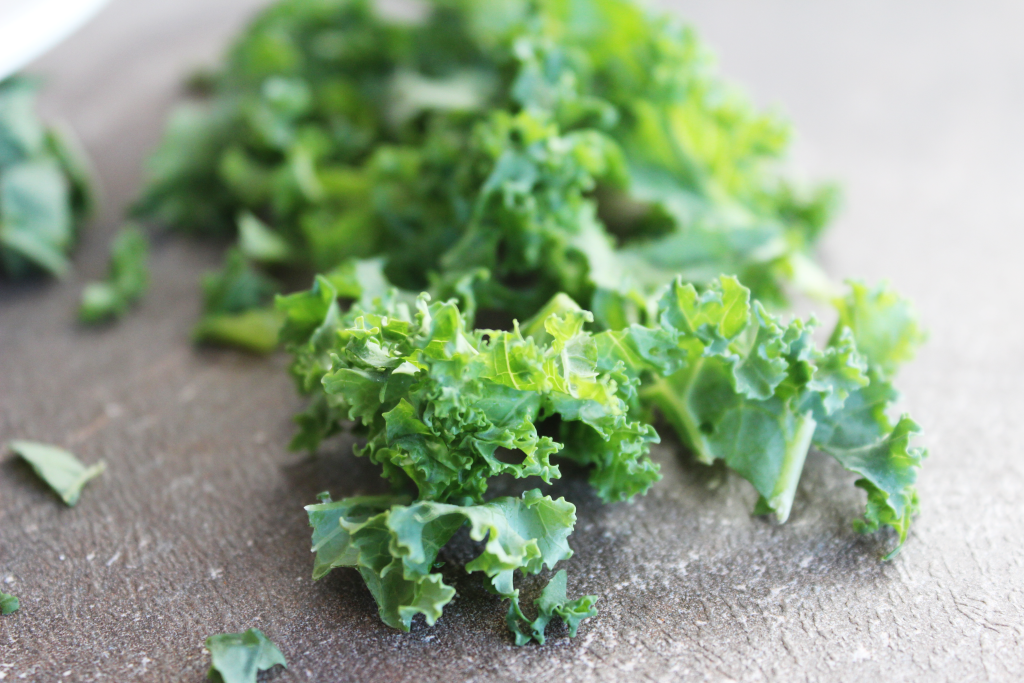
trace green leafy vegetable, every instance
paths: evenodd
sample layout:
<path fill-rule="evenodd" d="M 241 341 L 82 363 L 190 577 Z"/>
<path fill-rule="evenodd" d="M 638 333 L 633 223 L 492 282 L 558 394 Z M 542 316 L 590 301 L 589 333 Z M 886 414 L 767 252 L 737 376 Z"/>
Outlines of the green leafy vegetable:
<path fill-rule="evenodd" d="M 69 267 L 67 256 L 76 241 L 78 229 L 91 210 L 92 198 L 87 167 L 82 156 L 67 134 L 43 126 L 34 111 L 35 83 L 28 78 L 16 76 L 0 81 L 0 272 L 16 279 L 38 270 L 58 277 L 65 274 Z"/>
<path fill-rule="evenodd" d="M 593 467 L 592 482 L 605 500 L 622 500 L 646 491 L 659 475 L 648 457 L 649 444 L 658 440 L 653 428 L 630 415 L 636 386 L 609 361 L 599 358 L 601 340 L 583 329 L 591 314 L 578 309 L 546 318 L 543 328 L 552 341 L 542 346 L 519 331 L 469 330 L 454 301 L 430 303 L 426 294 L 416 299 L 414 315 L 407 303 L 391 299 L 365 310 L 358 306 L 340 317 L 332 284 L 320 276 L 313 291 L 280 299 L 278 305 L 287 314 L 286 337 L 298 337 L 300 327 L 310 341 L 290 346 L 296 356 L 292 368 L 302 387 L 316 396 L 301 420 L 295 444 L 315 449 L 319 439 L 337 431 L 340 419 L 358 420 L 365 426 L 368 440 L 361 452 L 383 468 L 385 476 L 397 486 L 414 485 L 423 500 L 483 500 L 490 477 L 506 474 L 519 478 L 538 476 L 547 483 L 560 474 L 550 458 L 564 447 L 550 437 L 538 435 L 537 422 L 558 418 L 566 428 L 575 423 L 574 438 L 587 440 L 588 448 L 571 449 L 570 457 Z M 524 458 L 516 465 L 498 458 L 499 449 L 520 451 Z M 308 333 L 313 313 L 318 313 L 323 323 Z"/>
<path fill-rule="evenodd" d="M 677 281 L 658 303 L 658 328 L 676 336 L 689 361 L 681 369 L 666 375 L 650 365 L 641 392 L 642 399 L 657 408 L 699 460 L 709 464 L 718 458 L 753 484 L 761 496 L 758 512 L 774 512 L 781 522 L 787 519 L 805 459 L 811 445 L 834 456 L 844 467 L 864 477 L 857 484 L 870 492 L 864 530 L 876 530 L 881 523 L 894 527 L 903 543 L 916 500 L 914 485 L 924 451 L 909 447 L 909 436 L 919 430 L 906 416 L 893 428 L 886 413 L 897 395 L 876 366 L 878 359 L 865 357 L 857 351 L 858 336 L 841 319 L 827 347 L 818 351 L 811 339 L 813 325 L 795 319 L 786 326 L 765 311 L 736 280 L 725 277 L 699 294 L 693 286 Z"/>
<path fill-rule="evenodd" d="M 566 585 L 567 575 L 564 570 L 560 570 L 552 578 L 534 603 L 538 610 L 538 617 L 531 622 L 521 611 L 517 600 L 512 601 L 507 619 L 509 628 L 513 631 L 517 645 L 525 645 L 531 638 L 544 645 L 546 627 L 555 616 L 566 622 L 571 637 L 575 637 L 580 621 L 598 614 L 594 608 L 595 596 L 585 596 L 573 601 L 566 600 Z M 521 627 L 521 622 L 529 623 L 529 632 L 524 632 Z"/>
<path fill-rule="evenodd" d="M 211 655 L 212 664 L 207 678 L 225 683 L 256 683 L 258 671 L 266 671 L 277 665 L 287 667 L 285 658 L 276 645 L 268 639 L 260 630 L 253 628 L 243 633 L 233 634 L 221 634 L 210 636 L 205 644 Z"/>
<path fill-rule="evenodd" d="M 76 505 L 86 483 L 100 474 L 105 470 L 105 465 L 102 461 L 94 465 L 87 467 L 68 451 L 51 445 L 28 441 L 15 440 L 8 443 L 9 448 L 30 464 L 38 476 L 44 480 L 61 498 L 69 506 Z"/>
<path fill-rule="evenodd" d="M 255 269 L 240 249 L 231 251 L 228 255 L 224 269 L 217 273 L 207 275 L 203 282 L 206 312 L 193 331 L 193 338 L 197 341 L 214 344 L 233 346 L 257 353 L 268 353 L 277 347 L 281 316 L 269 306 L 278 285 Z"/>
<path fill-rule="evenodd" d="M 701 291 L 679 278 L 648 306 L 650 322 L 591 334 L 584 327 L 594 317 L 561 294 L 542 309 L 541 316 L 509 331 L 470 329 L 454 300 L 432 303 L 424 293 L 411 304 L 394 292 L 367 302 L 365 297 L 343 314 L 333 284 L 319 276 L 311 290 L 277 299 L 287 317 L 282 330 L 294 358 L 291 370 L 301 390 L 313 396 L 292 446 L 312 449 L 350 420 L 358 424 L 366 442 L 356 453 L 370 458 L 397 490 L 415 491 L 416 503 L 390 498 L 357 498 L 307 507 L 314 530 L 315 578 L 338 566 L 358 567 L 376 599 L 385 623 L 407 630 L 414 614 L 423 613 L 431 625 L 453 595 L 429 569 L 437 553 L 459 526 L 493 505 L 508 507 L 507 499 L 484 502 L 491 476 L 539 477 L 546 483 L 560 476 L 555 456 L 567 457 L 589 467 L 591 484 L 604 501 L 623 500 L 646 492 L 659 475 L 648 457 L 649 444 L 659 441 L 653 427 L 642 420 L 647 408 L 657 409 L 702 463 L 723 460 L 762 495 L 757 510 L 787 520 L 809 449 L 816 446 L 859 475 L 858 485 L 869 493 L 862 531 L 892 526 L 903 543 L 917 500 L 914 484 L 924 451 L 908 444 L 917 427 L 907 416 L 892 425 L 886 412 L 896 393 L 875 364 L 892 367 L 894 358 L 866 358 L 856 350 L 857 336 L 842 320 L 824 350 L 812 343 L 813 324 L 794 319 L 786 325 L 766 311 L 735 278 L 722 277 Z M 542 642 L 545 623 L 557 613 L 574 629 L 590 613 L 593 600 L 567 601 L 555 583 L 537 604 L 541 616 L 523 633 L 524 616 L 510 580 L 489 573 L 494 591 L 511 600 L 508 622 L 520 644 L 530 637 Z M 437 520 L 437 527 L 412 532 L 422 538 L 412 555 L 418 569 L 411 571 L 403 542 L 409 521 Z M 541 539 L 558 545 L 573 525 L 547 523 Z M 559 437 L 540 436 L 536 425 L 546 421 Z M 842 306 L 852 306 L 859 295 L 856 288 Z M 521 561 L 511 569 L 537 570 Z M 496 525 L 489 539 L 503 538 Z M 545 501 L 538 490 L 527 497 Z M 475 525 L 471 537 L 483 540 Z"/>
<path fill-rule="evenodd" d="M 377 602 L 382 620 L 389 625 L 408 632 L 415 614 L 423 614 L 428 625 L 434 624 L 456 591 L 444 583 L 440 574 L 433 571 L 439 551 L 462 525 L 469 524 L 471 539 L 485 543 L 479 556 L 464 567 L 469 572 L 483 571 L 493 592 L 511 601 L 510 614 L 519 614 L 518 591 L 513 584 L 515 570 L 535 574 L 573 555 L 566 541 L 575 523 L 575 507 L 563 499 L 554 500 L 535 489 L 525 493 L 522 498 L 501 497 L 484 504 L 455 505 L 426 501 L 407 504 L 407 497 L 354 497 L 335 502 L 323 493 L 321 503 L 306 507 L 313 530 L 313 549 L 316 554 L 314 578 L 319 578 L 335 567 L 357 567 Z M 597 613 L 591 607 L 596 598 L 591 595 L 571 603 L 565 600 L 565 573 L 561 570 L 550 584 L 541 617 L 535 622 L 533 636 L 543 644 L 546 622 L 557 614 L 570 624 L 574 634 L 579 620 Z"/>
<path fill-rule="evenodd" d="M 420 22 L 397 22 L 376 12 L 368 0 L 321 3 L 285 0 L 263 14 L 237 42 L 223 71 L 213 79 L 211 99 L 174 115 L 163 144 L 149 164 L 150 181 L 136 209 L 142 215 L 196 234 L 238 235 L 240 251 L 256 265 L 325 272 L 352 258 L 382 257 L 388 281 L 399 287 L 448 297 L 469 272 L 487 271 L 470 284 L 479 305 L 526 319 L 558 292 L 565 292 L 606 321 L 597 300 L 648 296 L 681 273 L 691 282 L 708 283 L 722 273 L 736 273 L 765 303 L 784 303 L 783 285 L 815 282 L 810 251 L 834 205 L 834 190 L 797 191 L 777 170 L 790 133 L 781 120 L 757 112 L 715 74 L 707 50 L 690 30 L 662 17 L 650 16 L 628 0 L 536 3 L 436 0 Z"/>
<path fill-rule="evenodd" d="M 124 315 L 128 308 L 142 297 L 148 285 L 149 276 L 147 265 L 149 246 L 146 238 L 137 227 L 129 225 L 122 229 L 115 238 L 111 246 L 109 272 L 105 281 L 88 283 L 82 293 L 80 317 L 85 323 L 94 323 Z"/>
<path fill-rule="evenodd" d="M 0 592 L 0 615 L 7 615 L 17 611 L 20 607 L 20 603 L 18 598 L 12 595 Z"/>
<path fill-rule="evenodd" d="M 645 494 L 660 477 L 648 449 L 660 439 L 652 423 L 665 424 L 701 463 L 724 462 L 760 493 L 756 512 L 787 520 L 809 450 L 820 449 L 855 474 L 868 499 L 860 530 L 890 526 L 904 543 L 917 504 L 916 477 L 925 452 L 911 443 L 918 426 L 908 417 L 893 418 L 893 377 L 924 337 L 909 304 L 887 288 L 851 283 L 848 296 L 815 266 L 812 252 L 836 202 L 834 188 L 798 189 L 780 171 L 790 132 L 779 119 L 758 112 L 717 76 L 707 51 L 691 30 L 625 0 L 554 0 L 550 2 L 433 0 L 415 22 L 387 18 L 368 0 L 280 1 L 262 14 L 236 43 L 222 72 L 210 80 L 210 99 L 176 113 L 149 169 L 150 181 L 136 209 L 142 215 L 192 233 L 237 238 L 221 271 L 205 280 L 205 313 L 196 338 L 270 351 L 278 338 L 292 355 L 291 374 L 309 402 L 291 446 L 309 450 L 349 426 L 362 440 L 356 452 L 378 466 L 394 495 L 330 500 L 309 507 L 317 579 L 335 567 L 357 568 L 374 597 L 384 623 L 407 631 L 417 613 L 432 625 L 455 594 L 433 567 L 442 548 L 463 525 L 483 550 L 465 569 L 484 573 L 490 590 L 510 601 L 507 623 L 518 644 L 545 639 L 546 625 L 557 616 L 574 632 L 593 613 L 594 595 L 568 600 L 565 572 L 556 573 L 525 616 L 514 572 L 536 573 L 567 558 L 576 509 L 535 489 L 518 498 L 488 498 L 492 477 L 537 478 L 546 486 L 560 476 L 560 457 L 584 465 L 597 496 L 610 503 Z M 836 306 L 840 320 L 824 347 L 814 343 L 815 321 L 779 317 L 794 289 Z M 270 299 L 297 275 L 315 273 L 312 289 Z"/>

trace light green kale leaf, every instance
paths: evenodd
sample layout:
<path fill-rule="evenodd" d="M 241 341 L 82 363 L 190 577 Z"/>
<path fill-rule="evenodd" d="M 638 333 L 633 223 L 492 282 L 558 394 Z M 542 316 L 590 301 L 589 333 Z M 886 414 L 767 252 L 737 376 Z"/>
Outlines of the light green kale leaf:
<path fill-rule="evenodd" d="M 76 505 L 86 484 L 105 470 L 105 465 L 102 461 L 87 467 L 68 451 L 51 445 L 31 441 L 16 440 L 8 442 L 8 447 L 31 465 L 33 469 L 68 506 Z"/>
<path fill-rule="evenodd" d="M 227 256 L 224 267 L 216 273 L 207 274 L 203 280 L 205 299 L 205 313 L 193 330 L 193 339 L 198 342 L 236 347 L 255 353 L 269 353 L 277 348 L 279 331 L 282 323 L 282 316 L 270 305 L 278 288 L 275 282 L 256 270 L 240 249 L 232 249 Z"/>
<path fill-rule="evenodd" d="M 225 683 L 256 683 L 258 672 L 268 670 L 277 665 L 287 667 L 286 661 L 279 648 L 258 629 L 252 628 L 243 633 L 214 635 L 207 638 L 205 644 L 211 655 L 211 665 L 208 675 L 209 680 Z"/>
<path fill-rule="evenodd" d="M 853 334 L 858 349 L 879 374 L 887 378 L 894 376 L 899 366 L 914 357 L 917 349 L 927 338 L 909 301 L 901 297 L 885 283 L 872 288 L 859 281 L 849 281 L 850 293 L 834 302 L 839 313 L 839 321 L 834 331 L 832 343 L 847 329 Z"/>
<path fill-rule="evenodd" d="M 18 598 L 12 595 L 0 592 L 0 615 L 7 615 L 17 611 L 20 607 L 20 602 Z"/>
<path fill-rule="evenodd" d="M 106 280 L 88 283 L 83 290 L 79 315 L 83 322 L 94 323 L 123 316 L 130 306 L 140 299 L 148 287 L 149 276 L 147 262 L 149 251 L 148 240 L 136 226 L 130 225 L 122 229 L 115 238 L 111 246 L 109 270 Z"/>

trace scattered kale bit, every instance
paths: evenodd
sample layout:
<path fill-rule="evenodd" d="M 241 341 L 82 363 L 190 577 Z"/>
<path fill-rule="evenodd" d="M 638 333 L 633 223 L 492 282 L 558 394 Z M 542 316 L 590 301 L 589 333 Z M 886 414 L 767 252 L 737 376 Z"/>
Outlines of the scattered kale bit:
<path fill-rule="evenodd" d="M 17 611 L 20 607 L 20 603 L 18 598 L 12 595 L 0 592 L 0 615 L 7 615 Z"/>
<path fill-rule="evenodd" d="M 716 75 L 706 49 L 691 31 L 664 17 L 650 16 L 629 0 L 587 0 L 571 3 L 522 3 L 437 0 L 421 22 L 400 22 L 384 17 L 366 0 L 317 3 L 283 0 L 262 15 L 236 43 L 222 72 L 212 80 L 212 97 L 177 113 L 149 167 L 150 181 L 137 207 L 138 214 L 195 234 L 237 235 L 242 254 L 263 269 L 327 272 L 350 258 L 383 257 L 386 276 L 394 286 L 448 297 L 469 272 L 487 271 L 470 285 L 481 308 L 498 309 L 524 320 L 560 291 L 594 311 L 598 323 L 609 326 L 602 301 L 643 298 L 681 274 L 690 282 L 707 283 L 723 273 L 736 273 L 764 303 L 783 304 L 785 283 L 812 288 L 821 279 L 809 254 L 835 203 L 832 188 L 800 192 L 778 172 L 790 132 L 785 123 L 756 111 Z"/>
<path fill-rule="evenodd" d="M 37 475 L 45 481 L 61 498 L 68 506 L 76 505 L 86 483 L 102 473 L 105 469 L 105 465 L 102 461 L 94 465 L 87 467 L 68 451 L 52 445 L 28 441 L 15 440 L 8 443 L 9 448 L 32 466 Z"/>
<path fill-rule="evenodd" d="M 243 633 L 233 634 L 220 634 L 208 637 L 205 644 L 211 655 L 212 664 L 208 674 L 210 680 L 225 683 L 256 683 L 258 672 L 268 670 L 277 665 L 287 668 L 285 658 L 276 645 L 268 639 L 260 630 L 253 628 Z"/>
<path fill-rule="evenodd" d="M 147 264 L 149 246 L 146 238 L 137 227 L 130 225 L 122 229 L 112 242 L 109 271 L 105 281 L 88 283 L 83 291 L 79 315 L 84 323 L 94 323 L 120 317 L 126 313 L 130 306 L 140 299 L 148 286 L 149 275 Z"/>
<path fill-rule="evenodd" d="M 81 154 L 66 134 L 44 127 L 34 111 L 35 81 L 16 75 L 0 82 L 0 273 L 15 279 L 40 271 L 56 276 L 65 275 L 69 266 L 67 256 L 76 241 L 78 230 L 92 209 L 92 195 L 87 167 Z"/>

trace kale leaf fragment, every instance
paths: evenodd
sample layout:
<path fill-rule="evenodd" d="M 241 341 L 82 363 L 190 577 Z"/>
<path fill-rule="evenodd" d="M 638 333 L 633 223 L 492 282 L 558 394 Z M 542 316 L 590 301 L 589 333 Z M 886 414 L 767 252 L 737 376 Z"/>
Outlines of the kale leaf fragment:
<path fill-rule="evenodd" d="M 276 645 L 272 642 L 258 629 L 252 628 L 243 633 L 214 635 L 207 638 L 205 644 L 211 655 L 211 665 L 208 675 L 209 680 L 225 683 L 256 683 L 258 672 L 268 670 L 277 665 L 287 667 L 285 658 Z"/>
<path fill-rule="evenodd" d="M 130 225 L 123 228 L 115 237 L 110 248 L 109 272 L 105 280 L 87 283 L 82 293 L 79 315 L 84 323 L 95 323 L 123 316 L 131 306 L 141 298 L 148 286 L 149 276 L 147 262 L 149 251 L 148 240 L 136 226 Z"/>
<path fill-rule="evenodd" d="M 20 603 L 18 598 L 12 595 L 0 592 L 0 615 L 7 615 L 17 611 L 20 607 Z"/>
<path fill-rule="evenodd" d="M 87 467 L 71 453 L 59 447 L 31 441 L 15 440 L 8 443 L 8 447 L 29 464 L 40 478 L 44 480 L 55 493 L 70 507 L 76 506 L 83 488 L 90 480 L 100 475 L 107 468 L 102 461 Z"/>

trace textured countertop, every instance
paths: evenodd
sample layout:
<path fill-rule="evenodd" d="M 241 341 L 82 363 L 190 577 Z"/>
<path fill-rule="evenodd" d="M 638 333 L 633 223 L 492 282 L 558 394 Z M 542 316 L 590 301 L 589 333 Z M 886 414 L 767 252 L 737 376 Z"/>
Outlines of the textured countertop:
<path fill-rule="evenodd" d="M 923 426 L 931 453 L 920 481 L 922 511 L 902 554 L 890 564 L 878 560 L 892 538 L 858 536 L 849 525 L 863 503 L 850 474 L 812 453 L 789 523 L 780 527 L 748 515 L 756 497 L 744 481 L 689 466 L 670 441 L 655 452 L 665 478 L 635 504 L 598 505 L 578 476 L 568 476 L 555 491 L 578 504 L 579 522 L 568 564 L 571 594 L 597 593 L 600 611 L 572 641 L 560 634 L 544 646 L 512 647 L 500 606 L 472 577 L 455 580 L 459 595 L 436 626 L 402 634 L 385 628 L 357 574 L 341 570 L 314 584 L 303 505 L 327 488 L 337 496 L 380 490 L 377 475 L 340 440 L 314 462 L 286 451 L 292 413 L 299 405 L 280 356 L 267 359 L 192 347 L 188 333 L 199 309 L 197 277 L 218 260 L 214 250 L 172 238 L 155 245 L 152 290 L 140 309 L 116 327 L 83 331 L 72 322 L 80 282 L 103 272 L 107 239 L 139 186 L 141 161 L 156 140 L 184 73 L 213 61 L 258 3 L 250 0 L 119 0 L 31 70 L 49 79 L 42 108 L 72 125 L 92 156 L 104 189 L 104 208 L 76 255 L 76 275 L 65 282 L 0 286 L 0 439 L 29 438 L 66 445 L 87 462 L 106 459 L 107 473 L 89 485 L 76 509 L 66 509 L 19 463 L 0 455 L 0 583 L 21 599 L 21 611 L 0 619 L 0 681 L 202 681 L 206 635 L 258 626 L 281 647 L 291 666 L 274 681 L 620 681 L 1008 681 L 1024 679 L 1024 318 L 1021 304 L 1024 237 L 1024 6 L 1017 2 L 726 0 L 675 3 L 719 52 L 723 69 L 763 104 L 781 106 L 799 130 L 793 165 L 803 175 L 838 179 L 846 189 L 846 208 L 823 244 L 822 258 L 832 275 L 889 279 L 916 302 L 931 333 L 931 342 L 899 378 L 906 406 Z"/>

